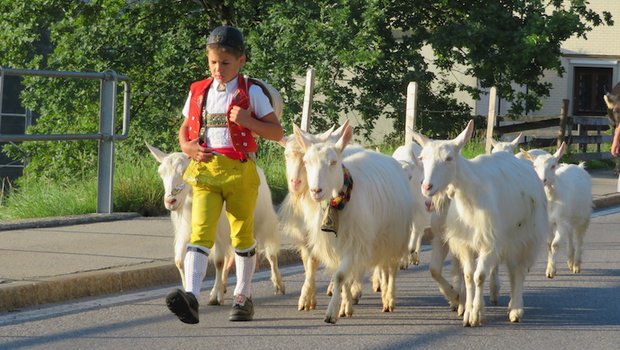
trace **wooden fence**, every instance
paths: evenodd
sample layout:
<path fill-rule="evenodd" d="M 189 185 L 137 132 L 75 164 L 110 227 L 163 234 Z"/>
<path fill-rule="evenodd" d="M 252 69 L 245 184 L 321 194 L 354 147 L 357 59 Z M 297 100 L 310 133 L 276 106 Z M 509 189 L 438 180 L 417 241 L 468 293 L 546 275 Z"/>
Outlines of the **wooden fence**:
<path fill-rule="evenodd" d="M 612 142 L 612 136 L 603 133 L 610 128 L 609 118 L 598 116 L 568 116 L 569 100 L 564 99 L 558 116 L 540 117 L 530 117 L 526 116 L 514 118 L 504 118 L 490 115 L 496 112 L 489 110 L 489 115 L 487 129 L 487 152 L 490 152 L 489 130 L 492 130 L 491 135 L 498 138 L 505 134 L 521 132 L 525 135 L 524 148 L 557 147 L 563 142 L 567 143 L 571 152 L 572 160 L 579 161 L 613 159 L 609 151 L 602 151 L 601 144 Z M 495 119 L 499 119 L 500 123 L 494 123 Z M 494 96 L 489 96 L 494 100 Z"/>
<path fill-rule="evenodd" d="M 609 151 L 601 151 L 601 144 L 612 142 L 612 135 L 602 133 L 610 128 L 608 117 L 590 116 L 568 116 L 569 100 L 564 100 L 558 115 L 554 116 L 524 116 L 513 118 L 498 116 L 496 112 L 496 88 L 492 87 L 489 94 L 489 107 L 487 121 L 487 129 L 486 152 L 491 153 L 491 138 L 499 139 L 502 135 L 522 132 L 525 137 L 523 145 L 525 149 L 558 146 L 564 141 L 568 144 L 573 160 L 577 161 L 611 159 L 612 157 Z M 407 88 L 407 95 L 405 117 L 405 143 L 410 144 L 413 140 L 412 133 L 415 129 L 417 114 L 417 82 L 410 82 Z M 306 85 L 301 130 L 308 130 L 310 124 L 313 96 L 314 70 L 309 68 L 306 78 Z M 595 145 L 595 151 L 587 145 Z"/>

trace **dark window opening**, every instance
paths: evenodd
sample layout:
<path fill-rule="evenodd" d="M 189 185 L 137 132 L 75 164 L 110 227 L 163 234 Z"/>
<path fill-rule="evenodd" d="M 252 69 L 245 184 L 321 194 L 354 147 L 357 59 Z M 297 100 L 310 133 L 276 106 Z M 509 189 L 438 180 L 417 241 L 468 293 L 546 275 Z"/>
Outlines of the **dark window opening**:
<path fill-rule="evenodd" d="M 603 95 L 607 92 L 611 91 L 613 87 L 612 82 L 613 68 L 587 67 L 575 67 L 574 72 L 573 101 L 573 114 L 584 116 L 602 116 L 607 115 L 607 108 L 603 99 Z"/>

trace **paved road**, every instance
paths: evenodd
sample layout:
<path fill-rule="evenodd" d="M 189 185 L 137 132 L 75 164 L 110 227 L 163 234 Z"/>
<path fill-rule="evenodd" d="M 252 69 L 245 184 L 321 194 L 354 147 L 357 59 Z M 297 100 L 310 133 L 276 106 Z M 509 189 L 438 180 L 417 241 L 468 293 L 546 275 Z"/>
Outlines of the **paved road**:
<path fill-rule="evenodd" d="M 29 307 L 68 300 L 159 286 L 179 282 L 179 275 L 172 261 L 172 226 L 168 217 L 145 218 L 133 213 L 116 213 L 108 215 L 96 214 L 13 222 L 0 222 L 0 313 L 19 310 Z M 591 171 L 593 183 L 592 192 L 594 206 L 599 209 L 620 204 L 620 195 L 617 191 L 617 178 L 610 169 Z M 286 237 L 282 237 L 283 243 L 279 259 L 281 264 L 298 263 L 299 257 L 287 242 Z"/>
<path fill-rule="evenodd" d="M 462 328 L 460 319 L 446 306 L 428 272 L 429 251 L 427 245 L 421 257 L 423 264 L 400 272 L 397 282 L 397 305 L 394 313 L 380 313 L 380 296 L 366 284 L 361 303 L 355 307 L 353 318 L 340 319 L 336 325 L 325 324 L 322 319 L 328 299 L 323 293 L 319 294 L 317 311 L 297 312 L 296 306 L 303 278 L 301 265 L 291 265 L 284 268 L 287 295 L 274 295 L 264 268 L 258 272 L 254 298 L 257 309 L 255 321 L 247 323 L 230 323 L 227 319 L 230 304 L 223 306 L 205 306 L 200 310 L 201 322 L 194 326 L 182 324 L 167 311 L 162 298 L 174 285 L 74 303 L 66 303 L 38 309 L 29 309 L 0 315 L 0 349 L 300 349 L 563 349 L 618 349 L 620 335 L 620 212 L 611 210 L 593 218 L 585 240 L 582 274 L 568 275 L 564 251 L 558 255 L 558 275 L 553 281 L 544 277 L 545 259 L 542 255 L 526 280 L 525 298 L 526 310 L 524 321 L 516 325 L 508 323 L 506 313 L 508 281 L 505 274 L 501 275 L 502 288 L 500 306 L 487 306 L 484 326 L 479 328 Z M 325 273 L 319 273 L 318 290 L 324 291 L 329 278 Z M 207 296 L 204 292 L 199 299 L 205 304 Z"/>

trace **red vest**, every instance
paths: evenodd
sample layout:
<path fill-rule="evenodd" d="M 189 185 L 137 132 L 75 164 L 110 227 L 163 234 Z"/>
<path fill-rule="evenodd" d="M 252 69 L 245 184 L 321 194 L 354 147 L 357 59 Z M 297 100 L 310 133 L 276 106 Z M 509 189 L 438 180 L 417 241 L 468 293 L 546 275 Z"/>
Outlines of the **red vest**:
<path fill-rule="evenodd" d="M 243 76 L 239 75 L 238 80 L 238 87 L 227 110 L 227 125 L 232 141 L 234 150 L 240 153 L 239 157 L 232 156 L 235 158 L 245 159 L 245 153 L 252 153 L 257 151 L 257 144 L 250 130 L 235 123 L 229 121 L 230 112 L 233 106 L 238 106 L 244 109 L 250 108 L 249 88 L 252 84 L 249 80 L 246 85 L 246 80 Z M 198 138 L 202 124 L 202 108 L 205 102 L 206 93 L 214 79 L 210 78 L 198 81 L 191 84 L 190 88 L 191 96 L 189 108 L 188 123 L 189 141 Z M 252 111 L 252 117 L 256 118 L 255 114 Z"/>

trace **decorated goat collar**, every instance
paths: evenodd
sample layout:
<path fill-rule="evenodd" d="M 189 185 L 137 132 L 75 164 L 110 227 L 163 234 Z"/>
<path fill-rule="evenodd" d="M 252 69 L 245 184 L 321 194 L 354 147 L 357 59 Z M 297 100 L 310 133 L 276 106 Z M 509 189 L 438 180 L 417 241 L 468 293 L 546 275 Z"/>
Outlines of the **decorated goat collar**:
<path fill-rule="evenodd" d="M 353 186 L 353 180 L 349 171 L 344 165 L 342 165 L 344 181 L 343 187 L 341 191 L 339 192 L 338 196 L 332 198 L 329 203 L 330 207 L 334 208 L 338 210 L 342 210 L 350 199 Z"/>

